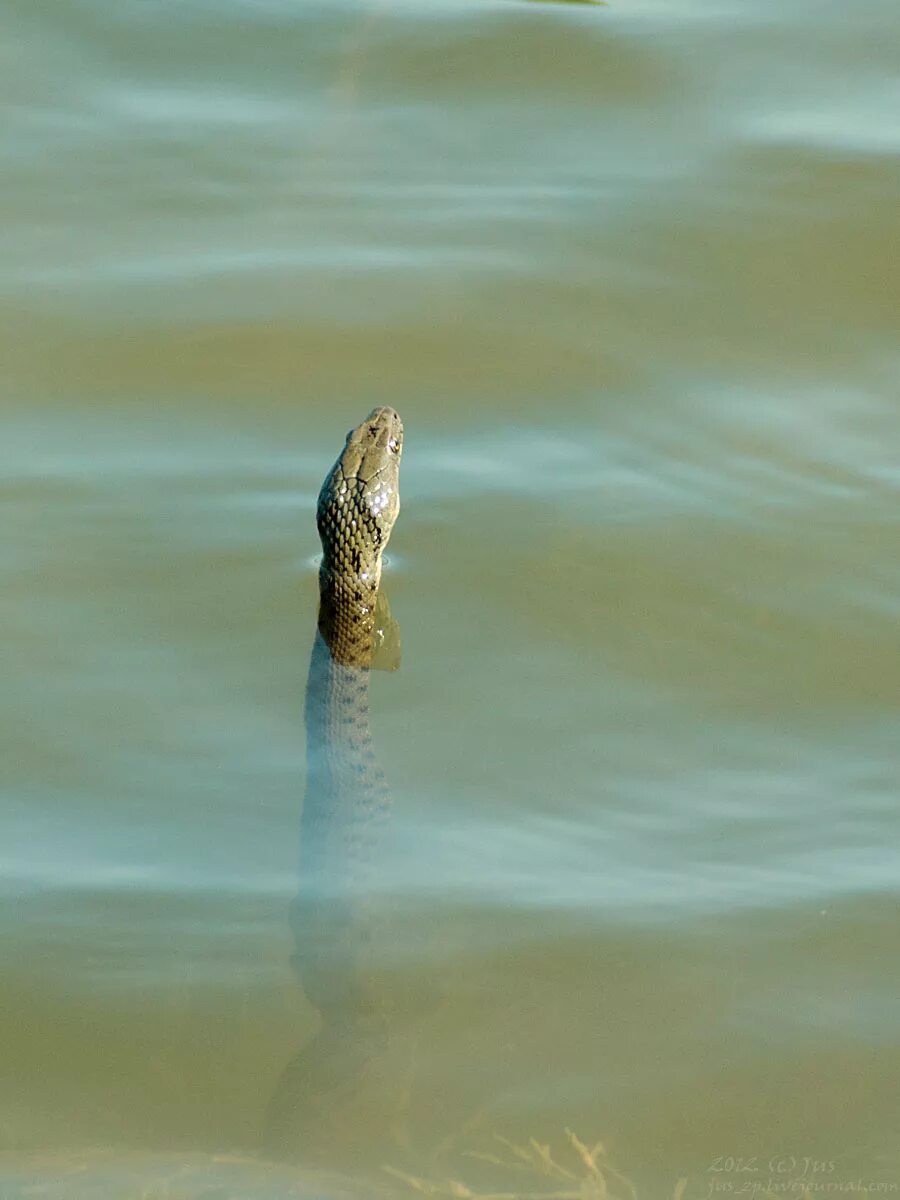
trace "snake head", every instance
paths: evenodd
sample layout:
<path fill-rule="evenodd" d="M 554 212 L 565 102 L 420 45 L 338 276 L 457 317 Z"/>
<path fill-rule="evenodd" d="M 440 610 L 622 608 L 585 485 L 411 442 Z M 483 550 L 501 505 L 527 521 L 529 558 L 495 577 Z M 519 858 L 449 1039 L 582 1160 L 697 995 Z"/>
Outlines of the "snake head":
<path fill-rule="evenodd" d="M 319 494 L 317 510 L 317 524 L 323 548 L 322 571 L 333 578 L 355 578 L 372 588 L 377 588 L 381 569 L 381 556 L 399 511 L 399 472 L 403 440 L 403 426 L 399 415 L 391 407 L 377 407 L 356 427 L 349 432 L 342 452 L 326 479 Z"/>

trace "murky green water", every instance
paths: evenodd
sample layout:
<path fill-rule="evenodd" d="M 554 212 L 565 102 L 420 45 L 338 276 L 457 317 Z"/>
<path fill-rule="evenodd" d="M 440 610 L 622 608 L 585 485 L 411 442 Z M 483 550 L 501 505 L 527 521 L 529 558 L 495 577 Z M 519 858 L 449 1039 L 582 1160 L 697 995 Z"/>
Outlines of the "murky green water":
<path fill-rule="evenodd" d="M 298 0 L 7 0 L 3 3 L 0 282 L 3 687 L 0 708 L 6 779 L 1 817 L 0 1196 L 286 1195 L 319 1168 L 406 1190 L 382 1165 L 487 1192 L 577 1191 L 586 1169 L 563 1131 L 596 1140 L 644 1196 L 779 1193 L 862 1185 L 900 1192 L 900 1006 L 898 1002 L 900 599 L 898 336 L 900 238 L 899 11 L 894 1 L 616 0 L 607 6 L 456 0 L 316 4 Z M 271 1149 L 266 1118 L 279 1077 L 320 1023 L 291 969 L 290 921 L 304 780 L 303 693 L 316 609 L 314 498 L 348 428 L 377 402 L 395 404 L 407 423 L 402 509 L 386 581 L 404 645 L 401 671 L 374 679 L 374 733 L 394 797 L 393 852 L 383 860 L 382 992 L 395 1005 L 394 1041 L 347 1103 L 346 1120 Z M 516 1160 L 499 1138 L 547 1142 L 570 1175 L 488 1164 L 467 1151 Z M 255 1181 L 213 1159 L 229 1154 L 278 1160 Z"/>

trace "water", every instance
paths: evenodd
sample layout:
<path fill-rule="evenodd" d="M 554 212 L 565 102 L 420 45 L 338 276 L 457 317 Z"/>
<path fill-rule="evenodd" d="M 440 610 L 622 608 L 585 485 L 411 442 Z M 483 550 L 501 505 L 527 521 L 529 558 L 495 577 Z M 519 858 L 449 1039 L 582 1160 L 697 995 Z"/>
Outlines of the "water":
<path fill-rule="evenodd" d="M 414 1194 L 381 1167 L 501 1192 L 577 1189 L 586 1170 L 564 1129 L 603 1147 L 643 1195 L 748 1193 L 899 1186 L 897 902 L 900 669 L 898 490 L 898 9 L 889 1 L 549 4 L 464 0 L 387 2 L 4 0 L 1 279 L 3 377 L 2 732 L 7 770 L 2 819 L 0 1195 L 164 1195 L 170 1166 L 188 1195 L 311 1194 L 313 1168 Z M 316 608 L 314 497 L 348 427 L 385 401 L 407 422 L 400 515 L 385 581 L 402 631 L 402 669 L 373 681 L 374 733 L 394 797 L 395 854 L 384 868 L 386 992 L 417 997 L 395 1022 L 399 1052 L 321 1148 L 272 1156 L 265 1116 L 281 1072 L 319 1024 L 289 965 L 304 762 L 301 705 Z M 488 1164 L 466 1152 L 516 1158 L 498 1138 L 546 1142 L 574 1179 Z M 377 1138 L 380 1096 L 406 1090 L 408 1142 Z M 249 1176 L 247 1158 L 295 1158 Z"/>

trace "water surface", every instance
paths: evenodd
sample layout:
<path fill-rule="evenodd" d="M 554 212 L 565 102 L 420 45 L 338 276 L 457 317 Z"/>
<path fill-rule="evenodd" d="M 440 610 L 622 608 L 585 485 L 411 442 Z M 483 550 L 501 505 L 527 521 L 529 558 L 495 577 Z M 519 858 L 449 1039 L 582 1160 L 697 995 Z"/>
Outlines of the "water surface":
<path fill-rule="evenodd" d="M 379 877 L 387 912 L 383 970 L 388 993 L 416 996 L 395 1032 L 412 1053 L 407 1142 L 379 1140 L 377 1087 L 315 1156 L 301 1138 L 287 1158 L 388 1186 L 382 1165 L 487 1191 L 577 1190 L 583 1169 L 563 1130 L 597 1140 L 643 1195 L 778 1190 L 900 1184 L 897 1155 L 900 608 L 897 364 L 900 16 L 888 1 L 554 4 L 454 0 L 365 3 L 4 0 L 0 224 L 3 403 L 0 476 L 7 534 L 0 550 L 4 672 L 0 714 L 7 772 L 0 828 L 3 1050 L 0 1101 L 3 1197 L 40 1182 L 81 1198 L 160 1188 L 160 1163 L 182 1162 L 184 1186 L 266 1195 L 286 1177 L 222 1178 L 215 1155 L 266 1156 L 266 1111 L 283 1067 L 314 1035 L 320 1018 L 292 972 L 290 922 L 304 777 L 303 690 L 316 613 L 314 498 L 347 430 L 376 403 L 395 404 L 407 423 L 401 511 L 385 579 L 403 642 L 401 671 L 374 678 L 372 720 L 394 801 L 393 850 Z M 515 1157 L 496 1137 L 547 1142 L 575 1180 L 488 1165 L 466 1152 Z M 80 1192 L 58 1178 L 62 1161 L 81 1165 Z"/>

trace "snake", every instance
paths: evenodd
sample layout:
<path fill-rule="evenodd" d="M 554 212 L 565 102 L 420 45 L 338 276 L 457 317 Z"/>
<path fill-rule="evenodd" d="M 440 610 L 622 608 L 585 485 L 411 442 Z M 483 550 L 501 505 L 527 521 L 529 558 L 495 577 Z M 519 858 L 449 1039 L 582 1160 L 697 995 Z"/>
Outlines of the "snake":
<path fill-rule="evenodd" d="M 345 445 L 323 483 L 317 501 L 316 522 L 321 543 L 318 620 L 308 670 L 305 703 L 307 774 L 301 822 L 300 885 L 291 912 L 295 967 L 307 999 L 320 1011 L 321 1029 L 288 1064 L 276 1087 L 266 1122 L 269 1147 L 313 1161 L 338 1149 L 346 1159 L 355 1123 L 371 1126 L 371 1112 L 354 1119 L 353 1107 L 373 1066 L 391 1041 L 390 1013 L 379 985 L 378 854 L 390 811 L 390 793 L 373 747 L 369 715 L 369 681 L 381 622 L 380 586 L 384 553 L 399 511 L 399 474 L 403 443 L 403 423 L 394 408 L 379 406 L 347 434 Z M 383 1083 L 377 1082 L 375 1107 L 387 1112 Z"/>

